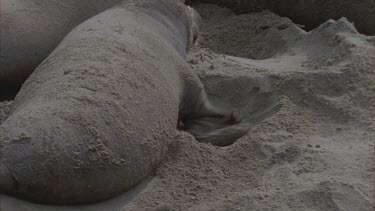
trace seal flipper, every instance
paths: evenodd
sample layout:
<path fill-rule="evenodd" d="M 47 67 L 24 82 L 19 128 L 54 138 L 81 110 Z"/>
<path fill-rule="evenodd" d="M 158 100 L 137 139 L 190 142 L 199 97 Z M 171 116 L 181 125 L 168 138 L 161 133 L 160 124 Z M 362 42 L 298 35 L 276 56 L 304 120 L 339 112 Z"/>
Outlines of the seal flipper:
<path fill-rule="evenodd" d="M 9 170 L 5 165 L 1 164 L 0 165 L 0 193 L 6 193 L 12 191 L 14 188 L 16 183 L 12 175 Z"/>
<path fill-rule="evenodd" d="M 197 141 L 205 143 L 210 143 L 217 146 L 227 146 L 233 143 L 240 138 L 248 133 L 250 129 L 253 125 L 250 123 L 241 123 L 233 114 L 228 117 L 224 116 L 226 115 L 212 117 L 212 116 L 188 118 L 181 122 L 183 125 L 182 130 L 190 133 L 194 136 Z"/>
<path fill-rule="evenodd" d="M 200 89 L 198 92 L 191 92 L 187 95 L 185 97 L 182 109 L 180 110 L 178 128 L 190 133 L 200 142 L 210 143 L 219 146 L 226 146 L 231 144 L 249 132 L 251 125 L 250 123 L 241 123 L 239 115 L 234 112 L 219 108 L 211 104 L 202 86 L 194 87 Z M 195 96 L 191 93 L 200 93 Z"/>
<path fill-rule="evenodd" d="M 212 131 L 207 133 L 201 133 L 195 134 L 195 138 L 200 142 L 205 143 L 211 143 L 212 145 L 219 146 L 227 146 L 233 144 L 235 141 L 249 133 L 248 132 L 253 125 L 249 123 L 240 123 L 238 124 L 237 124 L 218 129 Z"/>

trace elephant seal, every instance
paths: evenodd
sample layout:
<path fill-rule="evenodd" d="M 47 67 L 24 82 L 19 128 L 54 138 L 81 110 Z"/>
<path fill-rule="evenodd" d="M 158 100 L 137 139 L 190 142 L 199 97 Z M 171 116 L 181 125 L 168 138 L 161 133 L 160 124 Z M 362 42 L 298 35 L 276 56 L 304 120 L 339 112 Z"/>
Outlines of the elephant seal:
<path fill-rule="evenodd" d="M 121 2 L 121 0 L 100 0 L 96 1 L 88 0 L 65 0 L 61 1 L 41 0 L 2 0 L 0 10 L 0 68 L 0 96 L 14 96 L 21 85 L 34 70 L 57 46 L 62 39 L 76 26 L 91 17 Z"/>
<path fill-rule="evenodd" d="M 64 204 L 71 204 L 95 202 L 112 197 L 130 189 L 151 174 L 165 154 L 169 145 L 176 135 L 179 116 L 185 128 L 190 128 L 193 134 L 210 139 L 202 133 L 204 127 L 209 127 L 220 130 L 238 124 L 238 119 L 230 112 L 222 111 L 211 104 L 208 100 L 202 84 L 185 61 L 186 52 L 193 39 L 194 25 L 191 10 L 179 1 L 171 0 L 132 0 L 127 1 L 92 18 L 75 28 L 26 81 L 16 98 L 9 117 L 0 126 L 0 192 L 41 203 Z M 247 130 L 241 130 L 242 135 L 246 135 Z"/>

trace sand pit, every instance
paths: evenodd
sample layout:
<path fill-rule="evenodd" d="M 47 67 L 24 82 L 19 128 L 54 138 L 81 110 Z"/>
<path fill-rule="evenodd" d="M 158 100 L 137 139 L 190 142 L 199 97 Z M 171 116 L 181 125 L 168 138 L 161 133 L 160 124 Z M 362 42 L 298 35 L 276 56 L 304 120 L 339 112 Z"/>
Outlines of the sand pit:
<path fill-rule="evenodd" d="M 188 61 L 203 81 L 212 100 L 223 105 L 234 108 L 248 121 L 255 125 L 247 135 L 228 147 L 219 147 L 198 143 L 190 134 L 182 132 L 174 139 L 172 147 L 154 176 L 131 192 L 109 201 L 94 205 L 74 207 L 53 207 L 33 204 L 1 195 L 0 208 L 7 210 L 18 207 L 22 210 L 214 210 L 348 210 L 371 211 L 374 207 L 374 97 L 375 37 L 360 35 L 346 19 L 327 22 L 308 34 L 288 20 L 266 11 L 247 15 L 236 15 L 229 10 L 213 5 L 196 5 L 204 20 L 202 35 L 199 45 L 190 53 Z M 7 112 L 9 103 L 2 103 L 0 108 L 6 108 L 0 114 L 0 121 Z"/>

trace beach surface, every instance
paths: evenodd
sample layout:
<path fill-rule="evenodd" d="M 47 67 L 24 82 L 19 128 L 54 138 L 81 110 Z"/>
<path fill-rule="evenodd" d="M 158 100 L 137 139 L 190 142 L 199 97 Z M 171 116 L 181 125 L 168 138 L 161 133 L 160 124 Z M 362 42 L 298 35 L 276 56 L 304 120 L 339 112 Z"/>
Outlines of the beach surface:
<path fill-rule="evenodd" d="M 235 15 L 231 10 L 208 4 L 195 4 L 196 8 L 204 20 L 198 44 L 189 52 L 188 62 L 203 82 L 211 100 L 240 114 L 244 121 L 254 125 L 247 135 L 228 147 L 218 147 L 196 141 L 192 135 L 182 132 L 176 137 L 168 153 L 154 175 L 131 191 L 111 200 L 91 205 L 60 207 L 34 204 L 4 195 L 0 195 L 0 210 L 54 210 L 58 211 L 89 210 L 247 210 L 338 211 L 369 211 L 374 209 L 374 110 L 375 37 L 359 34 L 350 22 L 344 18 L 337 21 L 328 21 L 310 32 L 306 32 L 287 18 L 280 17 L 269 11 L 247 14 Z M 11 107 L 12 102 L 0 102 L 0 123 L 5 120 Z"/>

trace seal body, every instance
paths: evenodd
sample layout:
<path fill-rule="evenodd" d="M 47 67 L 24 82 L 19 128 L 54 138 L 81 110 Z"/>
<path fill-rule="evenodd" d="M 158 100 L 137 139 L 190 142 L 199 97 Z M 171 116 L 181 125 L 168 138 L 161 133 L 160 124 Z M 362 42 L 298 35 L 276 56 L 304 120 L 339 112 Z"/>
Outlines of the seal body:
<path fill-rule="evenodd" d="M 10 116 L 0 127 L 0 191 L 23 198 L 43 203 L 74 204 L 100 201 L 123 192 L 134 186 L 149 175 L 155 169 L 167 150 L 168 144 L 175 137 L 179 112 L 196 118 L 203 117 L 219 120 L 221 125 L 232 124 L 232 117 L 228 113 L 222 112 L 209 103 L 201 83 L 196 75 L 192 73 L 185 61 L 185 53 L 193 36 L 194 25 L 188 8 L 177 0 L 135 0 L 125 2 L 90 19 L 73 30 L 27 80 L 16 98 Z"/>
<path fill-rule="evenodd" d="M 48 56 L 65 36 L 76 26 L 91 17 L 121 2 L 121 0 L 100 0 L 96 1 L 86 0 L 65 0 L 61 1 L 39 0 L 1 0 L 0 37 L 0 89 L 1 95 L 5 95 L 13 89 L 17 91 L 19 87 L 42 61 Z"/>

